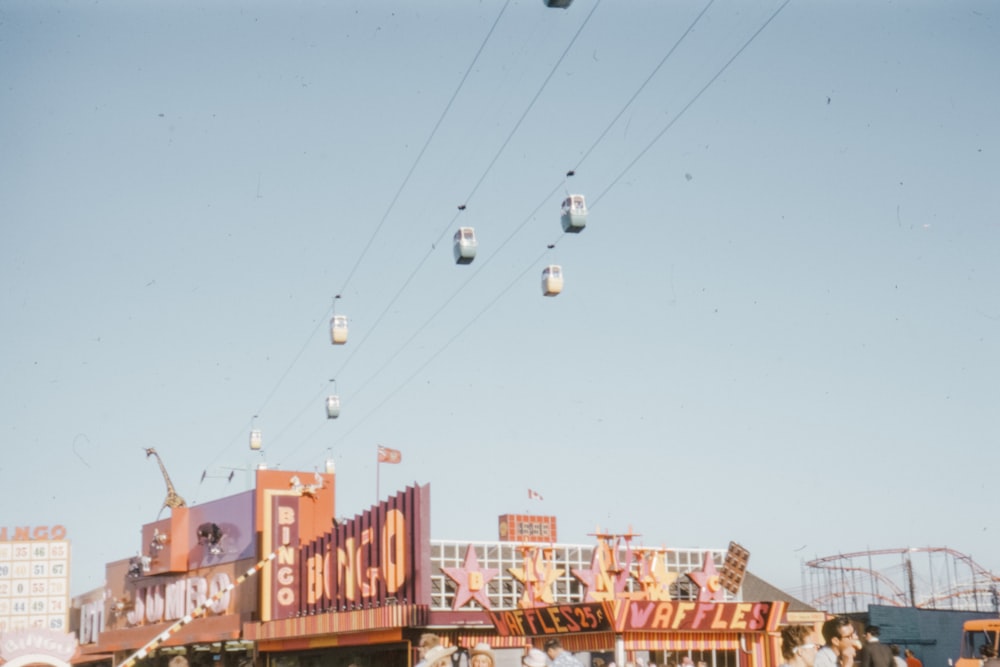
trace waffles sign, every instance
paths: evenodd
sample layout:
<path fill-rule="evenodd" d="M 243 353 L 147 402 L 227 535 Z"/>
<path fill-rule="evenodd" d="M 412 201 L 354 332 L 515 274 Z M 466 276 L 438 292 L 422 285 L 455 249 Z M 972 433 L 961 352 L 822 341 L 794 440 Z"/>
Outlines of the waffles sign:
<path fill-rule="evenodd" d="M 615 612 L 614 625 L 618 631 L 655 630 L 688 631 L 762 631 L 775 629 L 784 607 L 781 603 L 767 602 L 737 603 L 678 601 L 655 602 L 647 601 L 621 601 L 614 602 Z"/>
<path fill-rule="evenodd" d="M 583 632 L 602 632 L 614 630 L 606 603 L 582 603 L 584 604 L 556 605 L 538 608 L 525 608 L 506 611 L 487 611 L 500 636 L 539 636 Z"/>

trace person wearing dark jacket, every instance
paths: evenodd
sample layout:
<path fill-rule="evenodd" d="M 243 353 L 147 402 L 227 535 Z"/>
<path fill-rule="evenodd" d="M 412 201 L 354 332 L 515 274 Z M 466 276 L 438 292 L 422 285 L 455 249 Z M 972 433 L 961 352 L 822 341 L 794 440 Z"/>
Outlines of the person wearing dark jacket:
<path fill-rule="evenodd" d="M 870 625 L 865 628 L 864 636 L 866 642 L 859 655 L 860 663 L 860 667 L 896 667 L 890 647 L 880 643 L 879 640 L 880 629 L 878 626 Z"/>

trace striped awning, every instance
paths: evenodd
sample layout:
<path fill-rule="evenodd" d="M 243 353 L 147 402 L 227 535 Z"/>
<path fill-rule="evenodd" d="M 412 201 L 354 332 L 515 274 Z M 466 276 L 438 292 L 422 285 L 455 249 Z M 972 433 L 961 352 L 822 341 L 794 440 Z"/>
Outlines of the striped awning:
<path fill-rule="evenodd" d="M 734 650 L 740 647 L 740 633 L 700 632 L 668 633 L 657 632 L 629 632 L 624 635 L 625 650 L 698 650 L 705 651 L 714 649 L 719 650 Z"/>
<path fill-rule="evenodd" d="M 447 646 L 457 646 L 465 648 L 471 648 L 477 644 L 484 643 L 489 644 L 493 649 L 512 648 L 522 648 L 531 643 L 530 638 L 519 636 L 502 637 L 491 631 L 482 632 L 462 629 L 464 630 L 440 630 L 436 631 L 443 644 Z"/>
<path fill-rule="evenodd" d="M 615 636 L 613 632 L 604 632 L 602 633 L 591 633 L 564 635 L 560 636 L 559 640 L 564 649 L 571 652 L 598 651 L 604 651 L 613 650 L 615 641 Z M 540 643 L 544 643 L 544 638 L 540 638 Z"/>
<path fill-rule="evenodd" d="M 94 664 L 102 662 L 111 662 L 114 657 L 114 653 L 85 653 L 79 652 L 72 657 L 69 662 L 72 665 L 79 665 Z"/>
<path fill-rule="evenodd" d="M 246 639 L 260 641 L 267 640 L 297 638 L 344 633 L 372 631 L 410 627 L 418 627 L 426 623 L 427 613 L 426 605 L 391 605 L 379 608 L 336 613 L 332 612 L 310 616 L 263 622 L 244 624 L 244 635 Z"/>
<path fill-rule="evenodd" d="M 500 636 L 492 632 L 479 632 L 466 630 L 438 631 L 438 635 L 444 644 L 470 648 L 479 643 L 489 644 L 493 649 L 512 648 L 523 648 L 529 646 L 540 648 L 545 641 L 546 637 Z M 605 651 L 612 650 L 614 645 L 614 632 L 600 633 L 564 634 L 559 636 L 560 642 L 564 648 L 571 652 L 598 651 Z"/>

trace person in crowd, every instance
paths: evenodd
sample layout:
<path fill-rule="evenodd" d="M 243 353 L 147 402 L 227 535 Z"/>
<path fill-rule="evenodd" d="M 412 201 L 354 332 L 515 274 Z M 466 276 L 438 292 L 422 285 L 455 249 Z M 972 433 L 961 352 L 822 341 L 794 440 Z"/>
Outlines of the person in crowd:
<path fill-rule="evenodd" d="M 548 660 L 546 654 L 542 651 L 536 648 L 531 648 L 522 658 L 522 667 L 548 667 Z"/>
<path fill-rule="evenodd" d="M 457 650 L 457 646 L 445 647 L 439 643 L 432 646 L 424 652 L 423 661 L 427 667 L 452 667 L 452 662 L 451 657 Z"/>
<path fill-rule="evenodd" d="M 892 653 L 889 647 L 879 642 L 880 628 L 874 625 L 869 625 L 865 627 L 864 633 L 865 643 L 859 654 L 861 667 L 895 667 Z"/>
<path fill-rule="evenodd" d="M 781 630 L 781 651 L 787 667 L 814 667 L 819 650 L 823 647 L 821 636 L 812 627 L 804 625 L 790 625 Z"/>
<path fill-rule="evenodd" d="M 825 622 L 822 627 L 822 635 L 826 645 L 818 651 L 815 661 L 815 667 L 853 667 L 857 651 L 861 648 L 856 631 L 850 620 L 845 617 L 833 617 Z"/>
<path fill-rule="evenodd" d="M 495 667 L 495 656 L 489 644 L 485 643 L 479 643 L 474 646 L 470 652 L 470 667 Z"/>
<path fill-rule="evenodd" d="M 440 639 L 435 633 L 423 633 L 420 637 L 418 643 L 418 651 L 420 658 L 415 667 L 431 667 L 426 660 L 426 653 L 432 648 L 441 644 Z"/>
<path fill-rule="evenodd" d="M 918 658 L 911 649 L 908 648 L 904 650 L 904 656 L 908 667 L 923 667 L 922 661 Z"/>
<path fill-rule="evenodd" d="M 990 644 L 984 644 L 981 648 L 981 654 L 983 662 L 981 667 L 1000 667 L 1000 658 L 998 658 L 997 652 Z"/>
<path fill-rule="evenodd" d="M 902 656 L 900 647 L 896 644 L 890 644 L 889 648 L 893 656 L 894 663 L 895 667 L 907 667 L 907 664 L 905 660 Z"/>
<path fill-rule="evenodd" d="M 554 638 L 549 638 L 544 645 L 544 651 L 554 667 L 582 667 L 582 664 L 571 654 L 564 649 L 558 639 Z"/>

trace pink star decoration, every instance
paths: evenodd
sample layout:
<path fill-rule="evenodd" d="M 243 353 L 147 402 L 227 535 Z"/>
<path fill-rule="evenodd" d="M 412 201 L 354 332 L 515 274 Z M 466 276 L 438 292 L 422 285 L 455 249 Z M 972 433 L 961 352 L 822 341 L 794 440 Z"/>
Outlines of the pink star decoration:
<path fill-rule="evenodd" d="M 671 600 L 670 587 L 678 577 L 678 573 L 666 571 L 666 551 L 646 550 L 637 550 L 639 565 L 638 571 L 633 571 L 633 576 L 640 584 L 648 600 L 666 601 Z"/>
<path fill-rule="evenodd" d="M 554 604 L 553 586 L 556 581 L 565 571 L 554 566 L 552 550 L 526 546 L 523 550 L 523 567 L 517 568 L 508 568 L 508 572 L 523 585 L 524 590 L 518 604 L 519 608 L 529 608 Z"/>
<path fill-rule="evenodd" d="M 487 589 L 487 583 L 499 574 L 499 569 L 480 569 L 474 547 L 470 544 L 467 549 L 463 568 L 452 568 L 442 567 L 442 571 L 455 582 L 457 588 L 454 598 L 452 609 L 457 610 L 473 599 L 487 610 L 491 607 Z"/>
<path fill-rule="evenodd" d="M 700 589 L 697 599 L 698 602 L 719 601 L 723 601 L 724 597 L 724 590 L 721 585 L 720 578 L 715 565 L 714 561 L 710 552 L 705 552 L 703 566 L 701 571 L 696 571 L 688 572 L 687 575 Z"/>
<path fill-rule="evenodd" d="M 611 552 L 606 543 L 600 541 L 593 552 L 589 569 L 577 568 L 572 568 L 570 573 L 584 585 L 585 591 L 584 602 L 611 600 L 614 600 L 614 578 L 608 571 L 610 564 Z"/>

